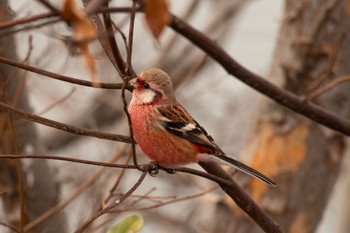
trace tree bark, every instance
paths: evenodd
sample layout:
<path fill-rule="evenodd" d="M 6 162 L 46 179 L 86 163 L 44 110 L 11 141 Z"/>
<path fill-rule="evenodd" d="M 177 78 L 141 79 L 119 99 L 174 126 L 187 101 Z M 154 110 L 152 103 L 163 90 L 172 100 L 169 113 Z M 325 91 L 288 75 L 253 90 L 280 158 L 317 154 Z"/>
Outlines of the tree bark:
<path fill-rule="evenodd" d="M 251 195 L 281 226 L 283 232 L 293 232 L 306 233 L 315 231 L 321 219 L 332 190 L 338 178 L 343 156 L 350 149 L 345 136 L 321 126 L 286 109 L 267 99 L 259 110 L 252 134 L 252 139 L 247 146 L 247 153 L 252 159 L 250 165 L 273 179 L 277 184 L 277 188 L 272 189 L 256 179 L 252 179 L 247 186 Z M 350 23 L 349 3 L 344 0 L 321 0 L 299 1 L 287 0 L 277 46 L 269 78 L 276 84 L 297 94 L 306 101 L 312 101 L 348 120 L 350 113 L 350 106 L 349 83 L 340 84 L 313 100 L 307 99 L 317 89 L 338 78 L 350 74 L 350 62 L 348 58 L 350 51 L 350 40 L 345 34 Z M 234 232 L 260 232 L 262 231 L 238 210 L 230 208 L 235 219 L 228 227 Z M 220 208 L 218 219 L 227 214 L 228 208 Z"/>
<path fill-rule="evenodd" d="M 0 199 L 2 202 L 7 222 L 18 229 L 24 229 L 26 224 L 53 206 L 58 203 L 58 193 L 54 178 L 46 161 L 40 160 L 28 160 L 23 162 L 19 160 L 1 160 L 0 165 L 0 192 L 7 192 Z M 0 111 L 0 154 L 13 154 L 37 152 L 39 153 L 44 151 L 39 146 L 34 125 L 30 122 L 20 123 L 19 118 L 6 112 Z M 25 85 L 24 72 L 10 66 L 4 64 L 0 64 L 0 98 L 3 101 L 30 112 L 31 108 L 28 101 L 27 91 Z M 25 232 L 65 232 L 65 221 L 62 214 L 58 214 L 35 229 Z M 0 55 L 11 59 L 18 60 L 16 53 L 15 38 L 11 36 L 0 38 Z M 3 22 L 12 19 L 7 1 L 0 1 L 0 21 Z"/>

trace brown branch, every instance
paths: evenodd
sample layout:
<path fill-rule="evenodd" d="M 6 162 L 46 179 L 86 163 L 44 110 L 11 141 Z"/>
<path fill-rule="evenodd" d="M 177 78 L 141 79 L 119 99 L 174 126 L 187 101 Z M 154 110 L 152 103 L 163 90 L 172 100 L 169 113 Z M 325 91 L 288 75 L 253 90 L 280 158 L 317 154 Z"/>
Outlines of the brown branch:
<path fill-rule="evenodd" d="M 92 0 L 86 5 L 85 9 L 85 13 L 88 15 L 95 13 L 96 13 L 97 10 L 106 3 L 108 3 L 109 0 Z"/>
<path fill-rule="evenodd" d="M 43 155 L 37 154 L 27 154 L 23 155 L 5 154 L 0 154 L 0 159 L 46 159 L 62 161 L 77 163 L 90 165 L 107 167 L 114 168 L 133 169 L 137 168 L 135 166 L 131 165 L 120 164 L 108 163 L 96 161 L 79 159 L 73 157 L 57 156 L 49 155 L 41 154 Z"/>
<path fill-rule="evenodd" d="M 54 18 L 56 19 L 50 19 L 44 22 L 36 23 L 38 24 L 24 26 L 16 29 L 12 29 L 11 27 L 7 30 L 1 30 L 0 33 L 0 37 L 3 37 L 10 36 L 16 33 L 30 30 L 34 29 L 38 29 L 45 26 L 59 22 L 60 22 L 60 19 L 58 18 Z"/>
<path fill-rule="evenodd" d="M 68 94 L 67 94 L 51 104 L 47 106 L 43 109 L 35 113 L 37 115 L 42 115 L 48 112 L 52 109 L 68 100 L 74 93 L 75 92 L 75 88 L 73 87 Z"/>
<path fill-rule="evenodd" d="M 318 96 L 322 95 L 329 91 L 338 85 L 345 82 L 349 82 L 350 80 L 350 75 L 346 75 L 335 79 L 325 85 L 320 87 L 312 92 L 307 96 L 307 100 L 309 100 L 313 99 Z"/>
<path fill-rule="evenodd" d="M 207 163 L 199 162 L 199 165 L 203 167 L 208 173 L 213 174 L 225 180 L 229 185 L 224 184 L 226 183 L 218 183 L 224 192 L 229 195 L 242 210 L 266 232 L 271 233 L 280 233 L 282 232 L 277 223 L 262 209 L 258 206 L 240 186 L 233 180 L 231 176 L 226 173 L 217 163 Z"/>
<path fill-rule="evenodd" d="M 136 166 L 132 165 L 120 164 L 108 163 L 96 161 L 79 159 L 72 157 L 60 156 L 32 154 L 19 155 L 7 154 L 0 154 L 0 159 L 46 159 L 64 161 L 84 164 L 97 166 L 101 166 L 115 168 L 132 169 L 136 169 Z M 232 185 L 230 181 L 214 175 L 204 172 L 190 168 L 183 167 L 172 169 L 175 171 L 194 175 L 211 180 L 219 184 L 228 186 Z M 147 168 L 154 164 L 152 161 L 150 164 L 145 164 L 141 165 L 142 167 L 142 171 L 147 170 Z M 163 170 L 167 172 L 166 168 L 159 167 L 155 169 Z M 151 173 L 154 174 L 156 173 Z"/>
<path fill-rule="evenodd" d="M 109 140 L 122 142 L 126 143 L 130 143 L 130 137 L 127 136 L 108 133 L 105 133 L 98 131 L 87 129 L 77 127 L 55 121 L 45 118 L 34 115 L 13 107 L 9 105 L 2 102 L 0 102 L 0 109 L 1 109 L 10 113 L 13 113 L 22 117 L 28 120 L 41 124 L 54 128 L 68 132 L 73 134 L 86 136 L 104 139 Z"/>
<path fill-rule="evenodd" d="M 122 83 L 97 83 L 98 87 L 94 86 L 94 83 L 95 83 L 96 86 L 96 82 L 94 82 L 84 80 L 78 79 L 63 75 L 51 72 L 31 66 L 3 57 L 0 57 L 0 62 L 6 64 L 26 70 L 37 74 L 52 78 L 58 80 L 78 85 L 97 88 L 110 89 L 121 89 L 123 85 Z M 131 91 L 131 87 L 128 86 L 127 89 Z"/>
<path fill-rule="evenodd" d="M 192 199 L 202 196 L 203 196 L 219 188 L 216 186 L 211 188 L 210 188 L 205 191 L 196 193 L 194 194 L 181 197 L 178 198 L 174 197 L 165 197 L 168 199 L 174 199 L 169 201 L 161 202 L 157 201 L 156 204 L 152 204 L 150 205 L 137 208 L 127 207 L 128 208 L 119 209 L 112 212 L 120 212 L 118 213 L 125 211 L 142 211 L 156 208 L 167 205 Z M 144 199 L 151 198 L 153 197 L 145 196 L 140 196 Z M 162 197 L 159 197 L 159 199 L 162 199 Z"/>
<path fill-rule="evenodd" d="M 105 170 L 105 168 L 110 167 L 109 165 L 115 163 L 121 156 L 126 146 L 124 144 L 107 164 L 105 164 L 109 166 L 106 166 L 102 167 L 95 172 L 92 176 L 86 178 L 82 184 L 81 184 L 72 192 L 66 197 L 57 204 L 38 216 L 27 224 L 24 228 L 25 232 L 31 231 L 30 230 L 43 222 L 58 212 L 62 210 L 71 202 L 75 199 L 81 194 L 82 194 L 84 190 L 93 185 L 101 176 Z M 92 162 L 95 164 L 89 163 L 92 165 L 96 165 L 100 166 L 102 164 L 98 162 Z M 80 161 L 85 164 L 87 164 L 86 161 Z M 90 162 L 92 161 L 87 161 Z"/>
<path fill-rule="evenodd" d="M 54 13 L 50 12 L 51 13 L 46 13 L 30 16 L 21 18 L 8 21 L 2 22 L 0 22 L 0 31 L 6 28 L 11 28 L 15 26 L 17 26 L 23 24 L 30 23 L 39 20 L 56 16 Z"/>
<path fill-rule="evenodd" d="M 309 86 L 306 91 L 305 98 L 305 100 L 311 101 L 313 94 L 314 91 L 317 91 L 318 88 L 323 88 L 319 86 L 328 78 L 329 78 L 334 75 L 334 67 L 337 60 L 337 58 L 345 40 L 347 35 L 343 32 L 338 39 L 337 39 L 334 50 L 330 53 L 328 62 L 326 67 L 325 68 L 315 79 Z M 313 41 L 315 40 L 310 40 Z M 310 45 L 312 44 L 311 42 Z"/>
<path fill-rule="evenodd" d="M 318 123 L 349 136 L 350 136 L 350 122 L 314 104 L 305 102 L 294 94 L 285 90 L 279 88 L 265 79 L 253 73 L 242 66 L 236 61 L 220 46 L 208 37 L 185 22 L 173 15 L 170 27 L 177 32 L 185 37 L 198 47 L 200 48 L 220 64 L 227 72 L 256 90 L 280 104 Z"/>
<path fill-rule="evenodd" d="M 0 220 L 0 225 L 1 225 L 8 228 L 13 231 L 19 233 L 21 233 L 21 231 L 13 226 L 11 226 L 11 225 L 4 222 L 1 222 Z"/>
<path fill-rule="evenodd" d="M 134 31 L 134 27 L 136 11 L 136 2 L 137 1 L 133 0 L 132 6 L 130 12 L 130 16 L 129 33 L 128 38 L 127 55 L 126 64 L 127 66 L 125 71 L 128 76 L 131 76 L 132 64 L 131 60 L 132 60 L 133 39 Z"/>
<path fill-rule="evenodd" d="M 114 184 L 109 190 L 109 192 L 108 196 L 104 199 L 102 203 L 105 204 L 103 203 L 108 203 L 108 201 L 112 198 L 113 194 L 121 182 L 126 170 L 124 169 L 122 169 L 119 174 L 117 179 Z M 124 163 L 125 164 L 127 164 L 129 161 L 131 157 L 131 155 L 130 150 L 128 154 L 128 155 L 125 160 Z"/>
<path fill-rule="evenodd" d="M 131 117 L 128 111 L 128 105 L 125 96 L 125 88 L 129 82 L 130 75 L 133 71 L 132 70 L 131 58 L 132 58 L 133 39 L 134 25 L 136 9 L 136 1 L 133 1 L 132 5 L 132 9 L 130 12 L 130 16 L 129 33 L 127 47 L 127 60 L 125 74 L 126 72 L 127 76 L 123 78 L 124 85 L 123 86 L 121 96 L 122 96 L 123 104 L 123 108 L 127 119 L 129 131 L 130 136 L 132 140 L 131 141 L 131 149 L 133 161 L 134 165 L 139 169 L 140 169 L 138 165 L 136 154 L 135 142 L 134 137 L 133 130 L 132 126 Z"/>
<path fill-rule="evenodd" d="M 133 185 L 131 189 L 127 192 L 120 198 L 114 202 L 114 203 L 107 207 L 101 210 L 89 219 L 77 229 L 74 233 L 80 233 L 84 232 L 91 223 L 95 220 L 102 215 L 106 213 L 117 206 L 121 203 L 133 193 L 140 185 L 144 179 L 147 174 L 147 171 L 144 171 L 141 175 L 137 182 Z"/>
<path fill-rule="evenodd" d="M 112 19 L 111 18 L 109 13 L 103 13 L 103 21 L 104 21 L 107 38 L 109 45 L 112 50 L 112 53 L 117 65 L 117 70 L 120 76 L 122 77 L 126 76 L 125 71 L 127 70 L 127 66 L 120 52 L 118 45 L 114 36 Z M 108 6 L 108 4 L 105 5 Z"/>

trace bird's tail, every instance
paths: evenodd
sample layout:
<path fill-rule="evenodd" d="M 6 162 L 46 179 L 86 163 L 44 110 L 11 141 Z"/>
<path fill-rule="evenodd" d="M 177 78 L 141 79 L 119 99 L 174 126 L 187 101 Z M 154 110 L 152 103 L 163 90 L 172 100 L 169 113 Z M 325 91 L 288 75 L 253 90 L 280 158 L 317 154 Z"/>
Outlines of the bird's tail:
<path fill-rule="evenodd" d="M 257 178 L 263 181 L 269 185 L 275 187 L 276 187 L 276 183 L 271 180 L 271 179 L 254 169 L 232 158 L 228 157 L 224 155 L 214 155 L 211 157 L 218 161 L 233 167 L 247 174 Z"/>

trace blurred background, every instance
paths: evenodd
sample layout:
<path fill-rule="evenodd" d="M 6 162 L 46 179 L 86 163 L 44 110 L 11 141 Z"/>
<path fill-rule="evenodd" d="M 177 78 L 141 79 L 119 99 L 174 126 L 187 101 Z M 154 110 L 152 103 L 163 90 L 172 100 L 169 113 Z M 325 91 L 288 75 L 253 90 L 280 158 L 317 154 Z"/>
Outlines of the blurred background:
<path fill-rule="evenodd" d="M 138 13 L 135 20 L 132 65 L 137 73 L 150 67 L 158 67 L 170 74 L 175 84 L 177 98 L 213 137 L 217 143 L 228 155 L 238 158 L 275 180 L 278 186 L 273 189 L 238 172 L 233 175 L 260 206 L 280 224 L 283 232 L 348 232 L 350 211 L 349 138 L 308 120 L 274 103 L 266 97 L 231 76 L 216 62 L 190 42 L 167 27 L 157 41 L 148 30 L 142 13 Z M 326 108 L 349 120 L 348 84 L 344 83 L 312 99 L 307 98 L 321 87 L 349 73 L 350 65 L 346 58 L 350 41 L 346 38 L 349 8 L 347 1 L 313 1 L 233 0 L 169 0 L 169 10 L 215 41 L 240 64 L 277 85 Z M 115 169 L 51 160 L 24 159 L 19 161 L 1 159 L 0 171 L 0 232 L 13 232 L 4 223 L 23 228 L 21 232 L 72 232 L 102 207 L 111 203 L 130 189 L 140 175 L 139 171 Z M 147 176 L 139 188 L 124 202 L 113 211 L 94 222 L 87 232 L 106 232 L 112 224 L 130 213 L 139 213 L 144 219 L 143 232 L 263 232 L 213 182 L 187 174 L 168 175 L 161 171 L 156 177 Z M 75 126 L 129 136 L 120 90 L 109 90 L 85 87 L 55 80 L 47 77 L 1 64 L 2 101 L 40 116 Z M 132 163 L 128 144 L 74 135 L 15 117 L 1 111 L 1 154 L 45 154 L 116 163 Z M 16 29 L 16 26 L 0 30 L 1 56 L 48 71 L 80 79 L 91 80 L 89 71 L 80 52 L 68 42 L 73 31 L 63 21 L 6 35 L 5 30 Z M 0 4 L 2 22 L 50 12 L 40 1 L 25 1 L 7 0 Z M 119 74 L 107 58 L 99 42 L 95 40 L 88 45 L 96 63 L 97 76 L 100 82 L 122 82 Z M 113 13 L 112 18 L 118 28 L 128 35 L 129 13 Z M 131 7 L 131 1 L 110 1 L 112 7 Z M 122 37 L 118 31 L 115 35 L 124 59 L 126 54 Z M 149 161 L 137 150 L 139 163 Z M 62 1 L 50 1 L 58 9 L 62 8 Z M 83 7 L 80 1 L 75 1 L 79 7 Z M 190 167 L 201 169 L 196 164 Z M 127 100 L 132 96 L 127 92 Z M 21 183 L 25 191 L 19 189 Z M 25 192 L 25 199 L 20 197 Z"/>

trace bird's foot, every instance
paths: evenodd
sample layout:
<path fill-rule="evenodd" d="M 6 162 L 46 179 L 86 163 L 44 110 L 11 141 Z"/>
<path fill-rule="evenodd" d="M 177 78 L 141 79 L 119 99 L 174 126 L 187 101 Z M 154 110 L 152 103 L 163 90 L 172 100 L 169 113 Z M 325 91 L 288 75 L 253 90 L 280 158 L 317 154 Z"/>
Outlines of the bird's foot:
<path fill-rule="evenodd" d="M 160 167 L 158 163 L 154 161 L 152 161 L 148 164 L 147 168 L 147 172 L 153 177 L 155 177 L 159 172 Z"/>
<path fill-rule="evenodd" d="M 158 164 L 159 168 L 160 169 L 164 170 L 166 173 L 171 174 L 175 174 L 176 173 L 175 169 L 164 167 Z"/>
<path fill-rule="evenodd" d="M 154 161 L 152 161 L 146 166 L 145 171 L 146 171 L 153 177 L 157 175 L 159 172 L 159 170 L 162 170 L 169 174 L 174 174 L 176 173 L 175 169 L 165 167 L 161 165 Z"/>

